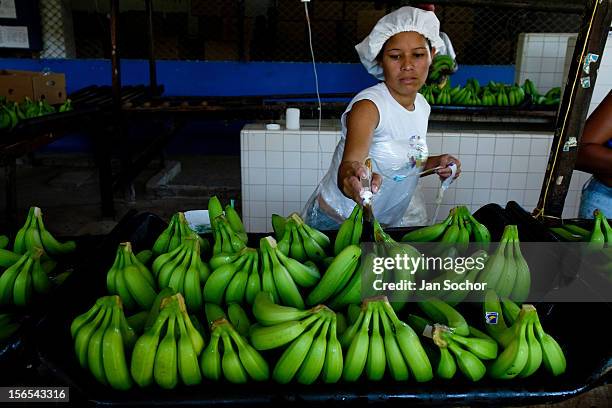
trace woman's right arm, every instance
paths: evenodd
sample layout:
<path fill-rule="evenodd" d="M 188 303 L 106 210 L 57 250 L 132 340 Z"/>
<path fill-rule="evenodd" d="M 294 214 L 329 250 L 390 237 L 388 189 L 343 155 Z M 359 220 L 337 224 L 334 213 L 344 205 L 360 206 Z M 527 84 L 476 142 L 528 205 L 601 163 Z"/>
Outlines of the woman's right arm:
<path fill-rule="evenodd" d="M 376 106 L 371 100 L 362 100 L 355 103 L 347 114 L 347 132 L 342 161 L 339 166 L 337 183 L 339 188 L 345 196 L 360 204 L 361 201 L 360 192 L 362 188 L 361 180 L 367 176 L 367 171 L 364 165 L 364 161 L 368 157 L 374 131 L 378 125 L 379 119 L 379 114 Z M 372 192 L 376 194 L 381 182 L 381 177 L 377 174 L 373 174 L 372 183 Z"/>
<path fill-rule="evenodd" d="M 580 143 L 576 165 L 576 169 L 591 173 L 602 177 L 608 179 L 612 178 L 612 150 L 605 145 L 612 137 L 612 92 L 610 92 L 592 113 L 585 123 L 582 137 Z"/>

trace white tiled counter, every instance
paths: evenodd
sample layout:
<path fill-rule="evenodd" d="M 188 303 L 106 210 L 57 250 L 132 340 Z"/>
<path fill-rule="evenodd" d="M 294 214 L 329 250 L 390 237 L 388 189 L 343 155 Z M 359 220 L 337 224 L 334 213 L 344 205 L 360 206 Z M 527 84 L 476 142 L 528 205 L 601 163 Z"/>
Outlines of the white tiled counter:
<path fill-rule="evenodd" d="M 272 231 L 270 218 L 273 213 L 285 215 L 295 211 L 300 212 L 329 166 L 332 154 L 340 137 L 339 121 L 325 121 L 319 134 L 314 122 L 303 121 L 300 131 L 288 130 L 267 131 L 264 124 L 252 124 L 245 126 L 241 133 L 242 208 L 245 226 L 248 232 L 263 232 Z M 462 161 L 463 174 L 446 192 L 439 217 L 443 217 L 455 205 L 466 205 L 473 211 L 490 202 L 494 202 L 504 206 L 508 200 L 515 200 L 530 212 L 537 205 L 552 140 L 552 133 L 471 131 L 453 132 L 430 131 L 427 136 L 428 146 L 432 155 L 447 153 L 455 155 Z M 580 197 L 580 189 L 589 176 L 575 171 L 565 205 L 563 217 L 576 217 Z M 433 213 L 435 197 L 439 183 L 437 177 L 432 176 L 421 179 L 429 215 Z"/>

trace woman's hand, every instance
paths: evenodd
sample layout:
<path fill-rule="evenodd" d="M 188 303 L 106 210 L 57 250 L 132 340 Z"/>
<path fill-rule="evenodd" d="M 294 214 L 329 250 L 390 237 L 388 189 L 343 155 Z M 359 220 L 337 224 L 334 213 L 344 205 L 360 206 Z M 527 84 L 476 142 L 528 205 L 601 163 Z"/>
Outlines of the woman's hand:
<path fill-rule="evenodd" d="M 439 162 L 438 166 L 443 167 L 443 168 L 437 171 L 437 175 L 438 174 L 442 180 L 450 177 L 452 173 L 450 167 L 447 167 L 453 162 L 457 167 L 455 175 L 455 178 L 459 177 L 461 170 L 461 162 L 456 158 L 447 154 L 443 155 L 439 156 Z"/>
<path fill-rule="evenodd" d="M 361 192 L 363 191 L 362 180 L 367 178 L 368 171 L 365 165 L 358 161 L 342 161 L 339 167 L 337 185 L 345 196 L 353 200 L 358 204 L 362 204 Z M 376 173 L 372 174 L 371 190 L 373 194 L 377 193 L 382 182 L 381 176 Z"/>
<path fill-rule="evenodd" d="M 449 166 L 453 162 L 457 167 L 456 171 L 455 178 L 459 177 L 461 170 L 461 162 L 456 158 L 448 154 L 442 155 L 429 157 L 425 166 L 424 169 L 425 170 L 431 169 L 437 167 L 443 167 L 435 172 L 438 174 L 441 180 L 443 180 L 451 176 L 452 172 Z"/>

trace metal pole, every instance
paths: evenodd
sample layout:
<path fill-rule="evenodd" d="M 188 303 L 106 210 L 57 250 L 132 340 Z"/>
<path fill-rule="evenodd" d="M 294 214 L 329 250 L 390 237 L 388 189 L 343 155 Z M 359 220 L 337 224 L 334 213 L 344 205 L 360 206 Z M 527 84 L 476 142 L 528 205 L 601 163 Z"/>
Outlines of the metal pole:
<path fill-rule="evenodd" d="M 565 88 L 557 117 L 553 141 L 539 201 L 534 213 L 535 217 L 561 217 L 577 156 L 577 152 L 596 80 L 599 66 L 612 20 L 612 0 L 589 0 L 586 6 L 573 55 Z"/>
<path fill-rule="evenodd" d="M 110 0 L 110 23 L 111 45 L 111 58 L 112 80 L 113 112 L 114 120 L 117 121 L 119 117 L 121 108 L 121 85 L 120 64 L 120 60 L 118 50 L 118 31 L 119 9 L 119 0 Z"/>
<path fill-rule="evenodd" d="M 156 65 L 154 49 L 154 42 L 153 19 L 153 13 L 152 0 L 145 0 L 146 15 L 147 21 L 147 36 L 149 56 L 149 62 L 150 96 L 156 96 L 157 92 L 157 84 Z"/>

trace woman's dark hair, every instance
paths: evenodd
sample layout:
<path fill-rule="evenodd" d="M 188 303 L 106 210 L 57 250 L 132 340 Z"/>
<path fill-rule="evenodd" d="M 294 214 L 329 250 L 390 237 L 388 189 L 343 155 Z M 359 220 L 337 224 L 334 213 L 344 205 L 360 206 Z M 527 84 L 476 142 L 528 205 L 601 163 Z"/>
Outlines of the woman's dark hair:
<path fill-rule="evenodd" d="M 381 49 L 376 57 L 376 61 L 379 61 L 379 63 L 382 59 L 385 48 L 388 41 L 388 39 L 387 39 L 381 48 Z M 431 41 L 426 37 L 424 37 L 427 43 L 428 47 L 431 53 L 432 46 L 431 45 Z"/>

